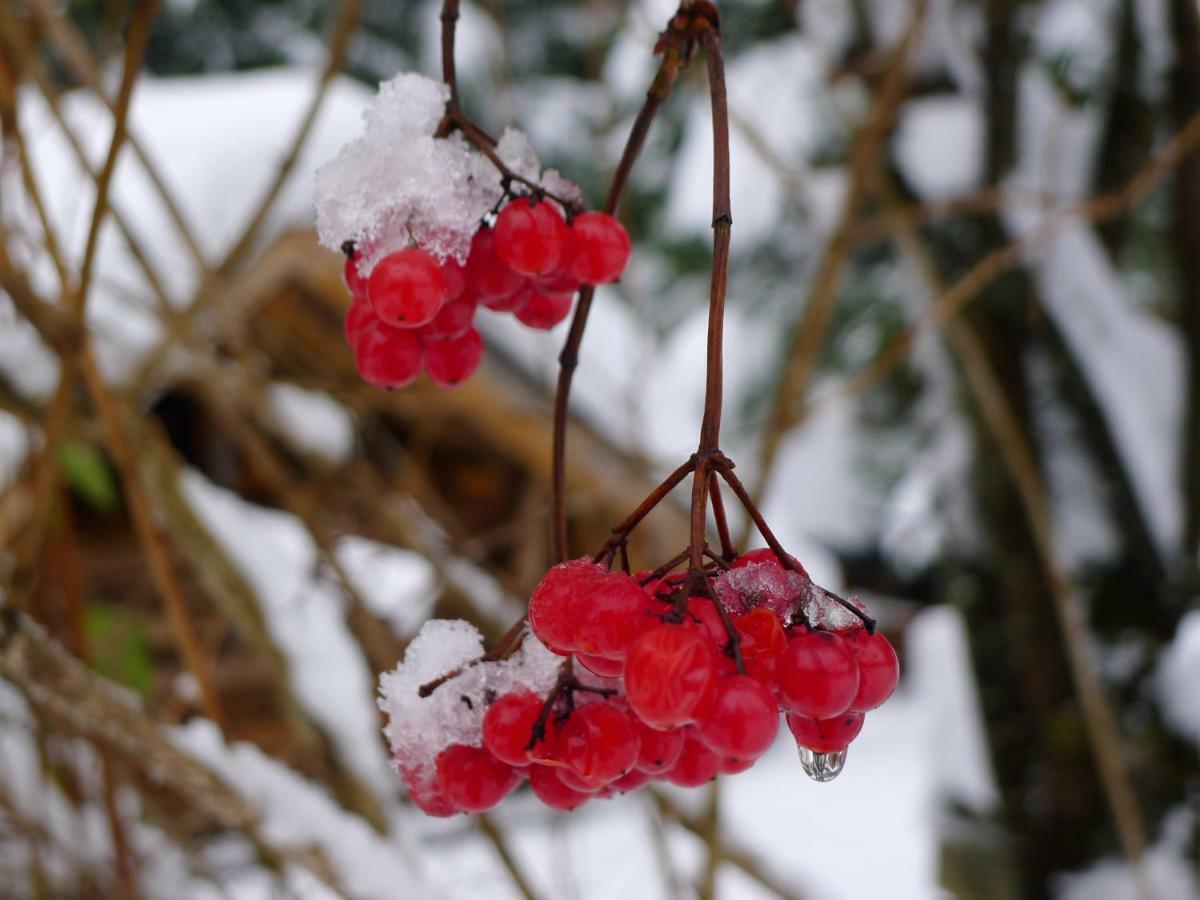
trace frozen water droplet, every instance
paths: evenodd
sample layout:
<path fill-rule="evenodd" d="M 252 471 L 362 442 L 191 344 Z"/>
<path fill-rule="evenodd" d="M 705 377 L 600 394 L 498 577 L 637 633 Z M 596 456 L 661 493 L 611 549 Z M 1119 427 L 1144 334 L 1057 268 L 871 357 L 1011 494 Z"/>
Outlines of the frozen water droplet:
<path fill-rule="evenodd" d="M 831 752 L 816 752 L 806 747 L 800 746 L 798 751 L 802 766 L 806 774 L 815 781 L 823 783 L 830 781 L 837 777 L 843 769 L 847 751 L 843 750 Z"/>

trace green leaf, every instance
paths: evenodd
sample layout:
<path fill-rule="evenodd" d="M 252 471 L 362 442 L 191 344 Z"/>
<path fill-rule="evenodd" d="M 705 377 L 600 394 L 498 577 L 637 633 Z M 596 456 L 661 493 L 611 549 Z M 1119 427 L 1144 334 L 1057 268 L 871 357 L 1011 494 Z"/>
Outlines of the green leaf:
<path fill-rule="evenodd" d="M 58 454 L 58 461 L 71 491 L 85 503 L 101 512 L 108 513 L 119 509 L 120 497 L 113 474 L 104 456 L 93 445 L 77 440 L 68 440 L 62 444 Z"/>

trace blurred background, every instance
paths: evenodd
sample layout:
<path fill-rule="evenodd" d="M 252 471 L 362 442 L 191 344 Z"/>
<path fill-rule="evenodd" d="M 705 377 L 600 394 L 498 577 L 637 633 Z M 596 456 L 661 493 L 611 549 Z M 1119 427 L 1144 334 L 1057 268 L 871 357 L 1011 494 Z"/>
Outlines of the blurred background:
<path fill-rule="evenodd" d="M 339 324 L 348 302 L 338 257 L 317 247 L 312 227 L 312 172 L 355 135 L 375 84 L 401 70 L 440 72 L 436 1 L 168 0 L 159 8 L 113 0 L 3 0 L 0 24 L 0 896 L 50 898 L 1027 898 L 1186 900 L 1200 895 L 1200 23 L 1195 0 L 727 0 L 721 4 L 732 120 L 733 226 L 724 443 L 782 541 L 823 585 L 865 598 L 903 655 L 899 693 L 869 719 L 838 781 L 808 783 L 786 734 L 753 770 L 698 791 L 650 790 L 555 815 L 521 792 L 488 817 L 428 820 L 409 806 L 387 764 L 373 687 L 428 616 L 467 617 L 495 639 L 518 614 L 549 560 L 550 401 L 564 329 L 536 335 L 499 316 L 483 321 L 489 348 L 481 373 L 454 393 L 423 384 L 388 394 L 358 381 Z M 701 409 L 710 234 L 711 136 L 703 65 L 692 64 L 661 111 L 620 212 L 636 243 L 626 278 L 597 295 L 573 395 L 567 478 L 572 552 L 592 553 L 653 484 L 694 450 Z M 463 4 L 457 57 L 466 110 L 490 130 L 513 124 L 597 206 L 655 68 L 653 41 L 675 8 L 666 0 L 488 0 Z M 679 505 L 661 508 L 636 535 L 634 566 L 662 563 L 687 542 Z M 114 121 L 128 128 L 114 167 Z"/>

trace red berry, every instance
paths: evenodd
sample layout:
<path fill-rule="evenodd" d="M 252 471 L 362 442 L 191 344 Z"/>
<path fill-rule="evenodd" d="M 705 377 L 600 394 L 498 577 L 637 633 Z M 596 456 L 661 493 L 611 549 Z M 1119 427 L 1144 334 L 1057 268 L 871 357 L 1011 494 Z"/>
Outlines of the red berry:
<path fill-rule="evenodd" d="M 696 738 L 689 736 L 684 745 L 679 759 L 674 767 L 665 774 L 665 780 L 683 787 L 698 787 L 712 780 L 718 772 L 723 759 Z"/>
<path fill-rule="evenodd" d="M 564 766 L 560 765 L 554 767 L 555 774 L 564 785 L 574 791 L 595 797 L 604 785 L 592 784 L 581 778 L 570 769 Z"/>
<path fill-rule="evenodd" d="M 611 788 L 616 791 L 622 793 L 629 793 L 638 790 L 651 780 L 651 776 L 648 774 L 635 768 L 626 773 L 611 784 Z"/>
<path fill-rule="evenodd" d="M 442 272 L 447 291 L 446 298 L 447 302 L 456 300 L 463 296 L 467 285 L 466 267 L 452 258 L 448 257 L 441 264 Z"/>
<path fill-rule="evenodd" d="M 564 655 L 576 649 L 575 633 L 579 612 L 579 598 L 592 580 L 608 575 L 607 570 L 586 557 L 557 565 L 546 572 L 532 593 L 528 614 L 530 626 L 536 636 L 554 652 Z"/>
<path fill-rule="evenodd" d="M 343 279 L 355 300 L 367 301 L 367 281 L 360 273 L 358 267 L 358 257 L 356 256 L 346 258 L 343 270 Z"/>
<path fill-rule="evenodd" d="M 424 813 L 432 817 L 448 817 L 460 811 L 447 797 L 443 786 L 434 768 L 419 770 L 401 766 L 400 775 L 414 805 Z"/>
<path fill-rule="evenodd" d="M 787 637 L 777 617 L 769 608 L 759 608 L 733 617 L 733 622 L 741 638 L 740 647 L 747 674 L 772 687 L 775 683 L 777 658 L 787 647 Z"/>
<path fill-rule="evenodd" d="M 588 793 L 573 790 L 563 783 L 556 769 L 550 766 L 534 765 L 531 769 L 529 775 L 530 786 L 533 792 L 543 804 L 553 809 L 570 810 L 577 808 L 590 800 Z"/>
<path fill-rule="evenodd" d="M 631 247 L 629 236 L 622 225 L 610 215 L 600 212 L 585 212 L 575 217 L 570 228 L 565 269 L 569 275 L 584 284 L 602 284 L 617 280 L 624 270 L 629 258 Z"/>
<path fill-rule="evenodd" d="M 621 659 L 630 643 L 646 626 L 646 595 L 630 576 L 619 573 L 611 573 L 590 581 L 580 594 L 575 635 L 576 648 L 581 652 L 610 659 Z"/>
<path fill-rule="evenodd" d="M 573 295 L 569 293 L 550 293 L 532 289 L 527 295 L 522 293 L 523 303 L 515 309 L 515 316 L 523 324 L 533 329 L 548 330 L 562 322 L 570 313 L 573 302 Z"/>
<path fill-rule="evenodd" d="M 422 341 L 411 331 L 392 327 L 377 320 L 367 325 L 360 333 L 355 348 L 356 366 L 361 376 L 369 383 L 382 388 L 394 389 L 406 386 L 416 380 L 421 369 L 423 354 Z"/>
<path fill-rule="evenodd" d="M 750 758 L 726 757 L 721 760 L 718 770 L 720 774 L 738 774 L 747 770 L 752 767 L 757 760 L 757 757 Z"/>
<path fill-rule="evenodd" d="M 624 664 L 622 659 L 609 659 L 598 656 L 592 656 L 577 652 L 574 659 L 586 669 L 596 675 L 607 678 L 619 678 L 623 671 Z"/>
<path fill-rule="evenodd" d="M 720 615 L 713 603 L 705 597 L 696 596 L 689 598 L 686 608 L 688 617 L 685 621 L 699 629 L 703 635 L 718 648 L 725 649 L 729 639 Z"/>
<path fill-rule="evenodd" d="M 478 296 L 481 302 L 490 307 L 492 303 L 513 296 L 525 283 L 525 278 L 505 265 L 496 254 L 494 232 L 489 228 L 481 228 L 474 236 L 466 267 L 468 284 Z"/>
<path fill-rule="evenodd" d="M 446 303 L 434 318 L 420 330 L 421 338 L 426 339 L 448 339 L 460 337 L 472 327 L 477 310 L 477 302 L 472 299 L 462 299 Z"/>
<path fill-rule="evenodd" d="M 544 291 L 548 293 L 561 293 L 574 294 L 581 286 L 579 281 L 568 273 L 561 262 L 559 266 L 553 271 L 545 275 L 532 279 L 537 290 Z"/>
<path fill-rule="evenodd" d="M 430 254 L 415 248 L 407 248 L 385 257 L 377 263 L 368 280 L 368 297 L 375 312 L 383 321 L 396 327 L 415 328 L 430 322 L 446 301 L 447 289 L 441 268 Z"/>
<path fill-rule="evenodd" d="M 860 675 L 859 688 L 850 708 L 859 711 L 868 711 L 879 706 L 891 696 L 899 681 L 899 662 L 894 649 L 886 637 L 877 632 L 871 636 L 863 629 L 854 633 L 848 641 L 859 667 Z"/>
<path fill-rule="evenodd" d="M 641 720 L 652 727 L 664 730 L 689 723 L 715 678 L 715 661 L 711 645 L 697 630 L 665 624 L 656 626 L 643 633 L 631 643 L 626 655 L 624 674 L 627 697 L 631 707 Z"/>
<path fill-rule="evenodd" d="M 660 775 L 669 770 L 676 764 L 683 749 L 686 737 L 682 729 L 662 731 L 651 728 L 643 723 L 639 723 L 639 743 L 638 760 L 636 766 L 639 770 L 650 775 Z"/>
<path fill-rule="evenodd" d="M 348 343 L 353 348 L 357 346 L 364 332 L 378 320 L 368 303 L 363 299 L 356 298 L 351 304 L 347 311 L 344 322 L 344 333 Z"/>
<path fill-rule="evenodd" d="M 496 806 L 519 783 L 519 778 L 512 768 L 496 759 L 486 749 L 455 744 L 443 750 L 436 759 L 438 777 L 444 786 L 446 797 L 459 808 L 467 812 L 483 812 Z"/>
<path fill-rule="evenodd" d="M 526 276 L 546 275 L 557 267 L 567 239 L 567 227 L 562 217 L 552 203 L 536 201 L 518 197 L 506 205 L 497 216 L 494 228 L 496 255 L 512 270 Z"/>
<path fill-rule="evenodd" d="M 793 638 L 777 662 L 777 683 L 785 706 L 792 712 L 815 719 L 829 718 L 845 713 L 856 696 L 859 686 L 859 671 L 848 641 L 830 632 L 814 631 Z"/>
<path fill-rule="evenodd" d="M 755 759 L 769 748 L 778 730 L 779 711 L 773 694 L 761 682 L 748 675 L 735 674 L 718 679 L 696 723 L 697 733 L 707 746 L 722 756 Z"/>
<path fill-rule="evenodd" d="M 516 767 L 530 763 L 526 749 L 530 742 L 534 726 L 544 706 L 544 700 L 531 692 L 525 692 L 503 695 L 489 706 L 483 719 L 482 736 L 485 748 L 500 761 Z"/>
<path fill-rule="evenodd" d="M 732 568 L 741 568 L 751 565 L 762 563 L 769 563 L 782 568 L 780 561 L 774 552 L 768 547 L 748 551 L 736 559 L 732 564 Z M 789 559 L 799 573 L 808 578 L 807 572 L 795 557 L 789 554 Z"/>
<path fill-rule="evenodd" d="M 619 777 L 634 766 L 638 755 L 638 729 L 632 717 L 623 710 L 608 702 L 595 702 L 577 708 L 559 730 L 558 745 L 562 760 L 585 784 L 599 787 Z"/>
<path fill-rule="evenodd" d="M 860 712 L 850 711 L 832 718 L 824 719 L 813 719 L 791 713 L 787 714 L 787 723 L 798 745 L 822 753 L 844 750 L 859 734 L 864 722 L 864 714 Z"/>
<path fill-rule="evenodd" d="M 483 357 L 484 349 L 483 339 L 474 328 L 470 328 L 458 337 L 445 339 L 424 341 L 425 359 L 424 368 L 431 381 L 443 388 L 452 388 L 469 378 L 478 367 Z"/>

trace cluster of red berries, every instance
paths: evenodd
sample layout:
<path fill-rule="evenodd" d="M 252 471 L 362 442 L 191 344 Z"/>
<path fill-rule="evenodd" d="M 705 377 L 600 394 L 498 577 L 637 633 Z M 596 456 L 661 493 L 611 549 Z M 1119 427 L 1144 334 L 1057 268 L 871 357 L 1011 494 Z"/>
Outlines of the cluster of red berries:
<path fill-rule="evenodd" d="M 718 600 L 693 595 L 680 603 L 681 573 L 659 578 L 614 573 L 584 558 L 549 569 L 535 590 L 529 606 L 530 629 L 555 653 L 574 658 L 576 676 L 548 699 L 527 691 L 494 697 L 482 720 L 482 746 L 452 745 L 438 754 L 435 773 L 421 781 L 405 776 L 415 804 L 431 815 L 484 811 L 495 806 L 526 777 L 534 794 L 550 808 L 573 809 L 593 798 L 631 791 L 655 779 L 690 787 L 749 768 L 775 741 L 781 710 L 804 759 L 842 753 L 862 728 L 865 712 L 882 704 L 897 686 L 899 669 L 896 653 L 884 635 L 867 630 L 859 619 L 837 632 L 807 621 L 803 599 L 793 595 L 782 566 L 770 551 L 752 551 L 735 561 Z M 737 634 L 739 655 L 734 653 L 730 629 Z"/>
<path fill-rule="evenodd" d="M 391 389 L 408 386 L 424 371 L 435 384 L 449 389 L 471 376 L 483 358 L 484 343 L 473 323 L 479 307 L 512 314 L 527 327 L 550 330 L 570 313 L 575 292 L 584 284 L 604 284 L 619 279 L 630 255 L 630 238 L 616 218 L 601 212 L 583 212 L 566 221 L 554 202 L 525 196 L 513 199 L 499 211 L 493 226 L 482 225 L 474 236 L 465 266 L 448 257 L 440 262 L 431 253 L 413 246 L 383 257 L 365 278 L 360 274 L 355 253 L 348 254 L 343 275 L 354 299 L 345 320 L 345 334 L 354 351 L 358 371 L 370 384 Z"/>

